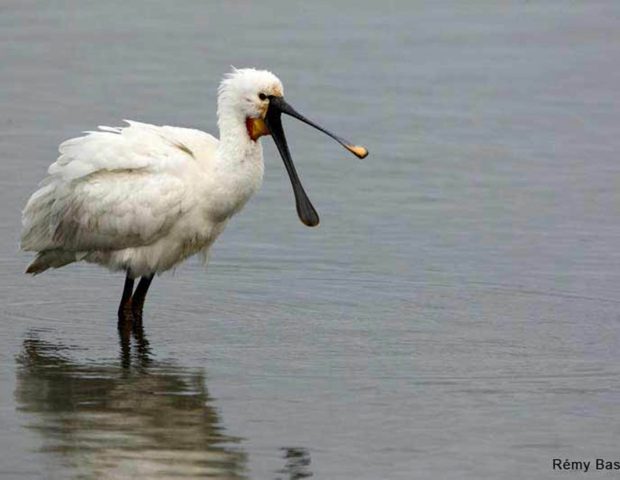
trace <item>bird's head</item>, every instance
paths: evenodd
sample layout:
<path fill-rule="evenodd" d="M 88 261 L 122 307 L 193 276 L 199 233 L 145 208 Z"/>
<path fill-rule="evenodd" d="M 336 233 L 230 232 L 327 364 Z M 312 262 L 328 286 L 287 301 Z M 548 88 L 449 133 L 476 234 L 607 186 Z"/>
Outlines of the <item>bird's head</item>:
<path fill-rule="evenodd" d="M 218 104 L 218 109 L 221 119 L 223 114 L 233 115 L 246 122 L 249 136 L 255 141 L 261 136 L 269 134 L 268 130 L 264 123 L 264 119 L 267 113 L 270 97 L 283 97 L 283 87 L 281 82 L 272 72 L 247 68 L 245 69 L 235 69 L 224 78 L 219 87 Z"/>
<path fill-rule="evenodd" d="M 334 134 L 303 116 L 284 100 L 283 86 L 279 78 L 269 71 L 248 68 L 244 69 L 235 69 L 224 78 L 220 85 L 218 93 L 218 115 L 221 123 L 224 117 L 233 117 L 245 123 L 248 136 L 254 142 L 264 135 L 272 135 L 290 178 L 295 197 L 298 216 L 306 226 L 315 226 L 319 224 L 319 217 L 307 196 L 296 172 L 281 123 L 281 113 L 289 115 L 309 125 L 331 137 L 360 159 L 365 157 L 369 154 L 365 147 L 355 145 Z"/>

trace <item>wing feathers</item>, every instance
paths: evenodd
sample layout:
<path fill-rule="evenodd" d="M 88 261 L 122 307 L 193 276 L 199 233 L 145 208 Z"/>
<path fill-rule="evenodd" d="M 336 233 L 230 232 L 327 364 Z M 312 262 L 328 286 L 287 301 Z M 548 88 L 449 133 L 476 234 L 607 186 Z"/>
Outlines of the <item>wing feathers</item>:
<path fill-rule="evenodd" d="M 218 141 L 208 134 L 195 130 L 172 127 L 161 127 L 127 120 L 129 126 L 124 128 L 102 127 L 97 131 L 64 142 L 59 146 L 60 156 L 48 169 L 48 176 L 39 190 L 32 195 L 23 213 L 22 249 L 39 251 L 61 249 L 68 251 L 114 250 L 149 244 L 167 233 L 189 207 L 186 203 L 187 186 L 183 179 L 188 169 L 194 168 L 196 152 L 212 154 Z"/>

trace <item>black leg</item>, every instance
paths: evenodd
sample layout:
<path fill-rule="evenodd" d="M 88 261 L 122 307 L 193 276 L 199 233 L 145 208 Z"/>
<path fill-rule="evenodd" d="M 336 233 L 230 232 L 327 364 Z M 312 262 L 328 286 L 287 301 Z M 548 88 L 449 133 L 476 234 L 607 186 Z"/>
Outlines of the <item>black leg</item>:
<path fill-rule="evenodd" d="M 122 324 L 131 323 L 132 310 L 131 309 L 133 287 L 134 285 L 134 279 L 130 276 L 130 272 L 128 270 L 126 277 L 121 301 L 118 310 L 119 328 Z"/>
<path fill-rule="evenodd" d="M 154 274 L 149 275 L 141 277 L 140 281 L 133 295 L 131 303 L 131 308 L 133 316 L 134 324 L 138 325 L 142 323 L 142 315 L 145 298 L 148 290 L 153 279 Z"/>

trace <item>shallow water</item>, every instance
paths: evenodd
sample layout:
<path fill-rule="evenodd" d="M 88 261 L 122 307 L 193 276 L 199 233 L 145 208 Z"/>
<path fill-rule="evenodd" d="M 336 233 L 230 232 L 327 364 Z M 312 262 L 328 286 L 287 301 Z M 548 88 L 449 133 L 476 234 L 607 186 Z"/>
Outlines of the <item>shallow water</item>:
<path fill-rule="evenodd" d="M 620 393 L 620 223 L 620 167 L 618 163 L 620 112 L 620 10 L 616 2 L 351 2 L 277 2 L 148 2 L 40 2 L 4 1 L 0 7 L 2 174 L 0 181 L 0 256 L 3 303 L 0 342 L 0 474 L 4 478 L 222 478 L 273 479 L 550 478 L 553 458 L 580 460 L 616 459 L 620 430 L 615 420 Z M 307 229 L 297 221 L 288 180 L 271 140 L 264 141 L 268 167 L 264 187 L 216 243 L 207 275 L 197 260 L 155 280 L 147 302 L 145 332 L 134 338 L 117 334 L 114 314 L 124 278 L 84 264 L 30 278 L 22 274 L 31 256 L 17 252 L 19 211 L 43 175 L 61 141 L 100 124 L 117 126 L 122 118 L 198 127 L 215 132 L 215 86 L 230 65 L 269 67 L 283 79 L 289 101 L 308 116 L 369 147 L 371 154 L 363 163 L 349 157 L 337 145 L 292 120 L 285 125 L 297 167 L 322 220 L 320 229 Z"/>

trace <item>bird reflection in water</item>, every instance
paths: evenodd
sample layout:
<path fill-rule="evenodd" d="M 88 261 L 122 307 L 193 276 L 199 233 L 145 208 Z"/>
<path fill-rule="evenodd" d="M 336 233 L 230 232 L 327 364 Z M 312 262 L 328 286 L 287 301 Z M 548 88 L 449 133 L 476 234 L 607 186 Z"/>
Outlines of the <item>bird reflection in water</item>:
<path fill-rule="evenodd" d="M 133 360 L 136 367 L 143 368 L 147 367 L 150 363 L 151 357 L 151 353 L 149 343 L 144 333 L 142 322 L 133 322 L 131 318 L 126 318 L 118 321 L 118 330 L 120 346 L 121 360 L 122 367 L 126 369 L 130 368 Z"/>
<path fill-rule="evenodd" d="M 308 450 L 304 448 L 294 447 L 290 447 L 282 449 L 286 463 L 284 468 L 277 473 L 286 475 L 284 477 L 280 476 L 276 477 L 276 480 L 301 480 L 313 476 L 313 474 L 310 470 L 310 462 L 311 464 L 310 454 Z"/>
<path fill-rule="evenodd" d="M 233 480 L 246 478 L 246 454 L 239 447 L 239 440 L 224 433 L 216 410 L 206 388 L 204 372 L 152 359 L 142 328 L 119 330 L 121 349 L 120 363 L 77 363 L 69 358 L 70 348 L 41 340 L 36 334 L 29 334 L 18 357 L 16 397 L 19 410 L 30 416 L 28 427 L 40 433 L 44 441 L 42 451 L 68 470 L 66 477 L 107 479 L 144 478 L 208 478 Z"/>

